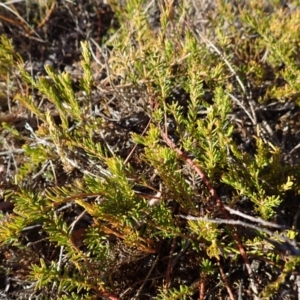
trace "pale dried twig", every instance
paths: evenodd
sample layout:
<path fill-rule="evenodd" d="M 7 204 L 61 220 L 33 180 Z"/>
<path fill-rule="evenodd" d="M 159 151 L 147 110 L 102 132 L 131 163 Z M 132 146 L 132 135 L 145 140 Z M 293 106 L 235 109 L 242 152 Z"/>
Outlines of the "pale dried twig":
<path fill-rule="evenodd" d="M 280 225 L 270 222 L 269 222 L 257 217 L 256 218 L 243 213 L 233 209 L 227 206 L 225 206 L 225 209 L 229 211 L 232 214 L 240 216 L 253 222 L 256 222 L 262 224 L 262 225 L 276 228 L 283 229 L 288 229 L 286 226 Z"/>
<path fill-rule="evenodd" d="M 179 215 L 181 217 L 188 220 L 200 221 L 204 221 L 212 223 L 221 224 L 237 225 L 247 227 L 255 230 L 259 232 L 263 232 L 279 240 L 281 242 L 278 242 L 267 237 L 260 235 L 262 234 L 257 233 L 259 236 L 266 240 L 273 245 L 281 250 L 288 252 L 292 255 L 300 255 L 300 250 L 297 246 L 295 242 L 283 236 L 277 234 L 265 228 L 259 227 L 255 225 L 238 220 L 218 219 L 220 218 L 212 219 L 211 219 L 203 217 L 198 217 Z"/>

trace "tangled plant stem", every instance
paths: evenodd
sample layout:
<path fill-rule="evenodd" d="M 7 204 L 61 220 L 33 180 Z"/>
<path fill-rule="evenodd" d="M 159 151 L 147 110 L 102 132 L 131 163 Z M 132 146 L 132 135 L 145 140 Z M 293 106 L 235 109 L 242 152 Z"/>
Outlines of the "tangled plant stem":
<path fill-rule="evenodd" d="M 199 168 L 188 156 L 185 152 L 177 148 L 173 142 L 169 138 L 167 133 L 161 131 L 161 134 L 166 144 L 171 148 L 187 163 L 197 172 L 208 189 L 217 206 L 220 208 L 224 216 L 227 220 L 231 219 L 223 204 L 222 200 L 221 200 L 216 191 L 211 184 L 205 173 L 201 170 Z M 248 274 L 250 278 L 251 283 L 251 287 L 255 295 L 259 295 L 258 294 L 258 290 L 255 284 L 255 280 L 246 252 L 234 226 L 230 225 L 232 230 L 232 234 L 237 244 L 238 248 L 246 266 Z M 260 299 L 256 296 L 254 296 L 258 299 Z"/>

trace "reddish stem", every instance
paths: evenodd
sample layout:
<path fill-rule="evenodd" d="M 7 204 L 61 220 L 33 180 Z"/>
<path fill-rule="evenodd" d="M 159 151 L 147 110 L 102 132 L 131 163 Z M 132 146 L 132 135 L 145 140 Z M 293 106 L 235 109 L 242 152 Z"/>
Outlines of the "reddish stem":
<path fill-rule="evenodd" d="M 199 286 L 199 300 L 204 300 L 205 298 L 205 281 L 206 280 L 202 279 Z"/>
<path fill-rule="evenodd" d="M 231 289 L 226 277 L 226 276 L 219 261 L 218 262 L 218 263 L 221 275 L 224 283 L 225 283 L 227 291 L 229 295 L 231 300 L 235 300 L 234 296 Z"/>
<path fill-rule="evenodd" d="M 188 156 L 185 152 L 177 148 L 173 142 L 170 139 L 167 134 L 161 131 L 161 135 L 168 146 L 172 149 L 185 161 L 197 172 L 208 189 L 217 206 L 220 208 L 224 216 L 227 220 L 231 219 L 227 211 L 224 206 L 222 201 L 208 179 L 205 173 L 199 169 L 197 165 Z M 257 290 L 254 284 L 254 275 L 251 268 L 246 252 L 238 235 L 233 225 L 229 225 L 232 229 L 232 234 L 237 244 L 240 253 L 243 259 L 247 269 L 250 279 L 252 282 L 252 288 L 255 294 L 257 294 Z"/>

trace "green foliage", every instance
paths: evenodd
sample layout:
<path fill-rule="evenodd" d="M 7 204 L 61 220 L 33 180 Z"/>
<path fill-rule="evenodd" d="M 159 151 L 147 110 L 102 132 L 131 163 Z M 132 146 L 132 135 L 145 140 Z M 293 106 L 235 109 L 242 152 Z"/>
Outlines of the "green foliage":
<path fill-rule="evenodd" d="M 268 16 L 261 7 L 260 1 L 253 1 L 243 7 L 240 16 L 235 16 L 228 1 L 218 1 L 219 20 L 211 29 L 217 51 L 212 51 L 208 40 L 202 39 L 188 26 L 183 28 L 189 4 L 184 2 L 174 17 L 172 4 L 161 5 L 160 29 L 156 33 L 148 22 L 146 2 L 137 0 L 129 0 L 124 8 L 114 6 L 121 25 L 119 30 L 107 45 L 112 47 L 108 61 L 112 94 L 130 105 L 137 101 L 132 95 L 136 93 L 143 109 L 150 117 L 149 127 L 143 134 L 131 133 L 132 141 L 142 149 L 135 162 L 115 153 L 103 137 L 103 132 L 107 132 L 107 119 L 93 112 L 93 94 L 97 84 L 94 80 L 88 43 L 82 43 L 82 74 L 77 88 L 68 72 L 59 73 L 49 66 L 44 67 L 47 75 L 34 78 L 25 69 L 20 60 L 16 67 L 11 43 L 2 36 L 0 43 L 0 76 L 17 67 L 23 80 L 31 89 L 31 94 L 20 92 L 14 98 L 39 121 L 36 130 L 27 125 L 28 136 L 6 123 L 2 128 L 22 143 L 23 157 L 18 166 L 10 191 L 4 196 L 13 202 L 15 210 L 9 215 L 0 214 L 0 247 L 14 246 L 20 249 L 25 248 L 24 235 L 35 226 L 40 229 L 35 234 L 45 240 L 53 252 L 47 259 L 37 255 L 30 261 L 31 269 L 26 275 L 35 285 L 36 292 L 42 290 L 50 297 L 60 299 L 92 299 L 95 295 L 105 298 L 110 292 L 122 294 L 119 290 L 127 286 L 126 272 L 135 267 L 148 279 L 155 265 L 150 255 L 161 257 L 160 249 L 173 243 L 173 248 L 168 248 L 170 255 L 161 260 L 163 266 L 168 259 L 168 275 L 178 262 L 173 254 L 187 256 L 187 265 L 191 264 L 200 274 L 195 284 L 187 284 L 179 279 L 164 287 L 164 279 L 155 281 L 156 299 L 191 299 L 198 285 L 208 278 L 221 278 L 215 262 L 225 260 L 236 266 L 240 253 L 234 236 L 240 234 L 247 252 L 264 260 L 266 258 L 283 267 L 283 274 L 262 291 L 262 295 L 268 297 L 278 290 L 286 275 L 297 266 L 299 258 L 285 261 L 261 235 L 252 236 L 228 224 L 214 223 L 202 219 L 185 221 L 182 216 L 193 216 L 218 220 L 227 218 L 220 202 L 239 210 L 245 200 L 248 212 L 265 221 L 272 220 L 288 196 L 287 192 L 299 190 L 299 172 L 296 166 L 289 166 L 283 162 L 280 148 L 261 136 L 258 123 L 252 151 L 241 150 L 233 135 L 239 133 L 231 117 L 236 107 L 232 99 L 232 92 L 245 97 L 244 83 L 249 80 L 249 85 L 260 86 L 268 75 L 264 64 L 258 56 L 262 51 L 266 53 L 266 61 L 277 79 L 285 79 L 284 87 L 273 82 L 257 101 L 268 102 L 272 96 L 281 101 L 293 96 L 298 104 L 300 70 L 297 62 L 299 37 L 299 12 L 295 11 L 287 19 L 284 11 L 278 9 Z M 245 25 L 244 35 L 249 36 L 255 32 L 251 53 L 245 53 L 246 43 L 234 21 Z M 228 190 L 219 202 L 210 195 L 217 191 Z M 176 89 L 188 96 L 182 102 L 176 98 Z M 292 240 L 298 238 L 292 229 L 286 232 Z M 136 262 L 146 257 L 152 266 Z M 39 97 L 47 101 L 48 106 L 38 101 Z M 85 217 L 85 223 L 80 228 L 79 221 Z M 190 243 L 194 244 L 192 249 L 183 248 Z M 166 133 L 174 146 L 167 142 Z M 40 183 L 36 184 L 35 178 L 40 178 Z M 200 169 L 207 178 L 199 174 Z M 276 8 L 276 1 L 271 1 Z"/>
<path fill-rule="evenodd" d="M 216 268 L 214 264 L 208 259 L 202 259 L 202 262 L 200 266 L 201 270 L 204 274 L 211 275 L 213 275 L 216 270 Z"/>
<path fill-rule="evenodd" d="M 1 43 L 0 52 L 0 59 L 1 63 L 0 72 L 0 77 L 2 80 L 7 78 L 8 74 L 13 71 L 12 68 L 18 60 L 21 61 L 21 57 L 18 54 L 14 53 L 14 50 L 13 45 L 11 40 L 7 39 L 7 37 L 3 35 L 0 38 L 0 45 Z"/>
<path fill-rule="evenodd" d="M 187 286 L 181 285 L 179 289 L 162 289 L 160 292 L 160 293 L 157 298 L 159 300 L 172 300 L 185 299 L 183 300 L 189 299 L 188 296 L 193 294 L 193 289 Z"/>
<path fill-rule="evenodd" d="M 49 267 L 42 259 L 40 262 L 40 266 L 34 265 L 32 267 L 32 279 L 37 281 L 36 289 L 42 288 L 46 286 L 50 283 L 54 284 L 56 286 L 58 294 L 65 293 L 74 292 L 70 296 L 76 291 L 77 294 L 84 289 L 88 291 L 92 288 L 90 285 L 86 283 L 86 279 L 73 273 L 72 276 L 67 270 L 61 271 L 59 267 L 58 267 L 53 261 Z"/>

